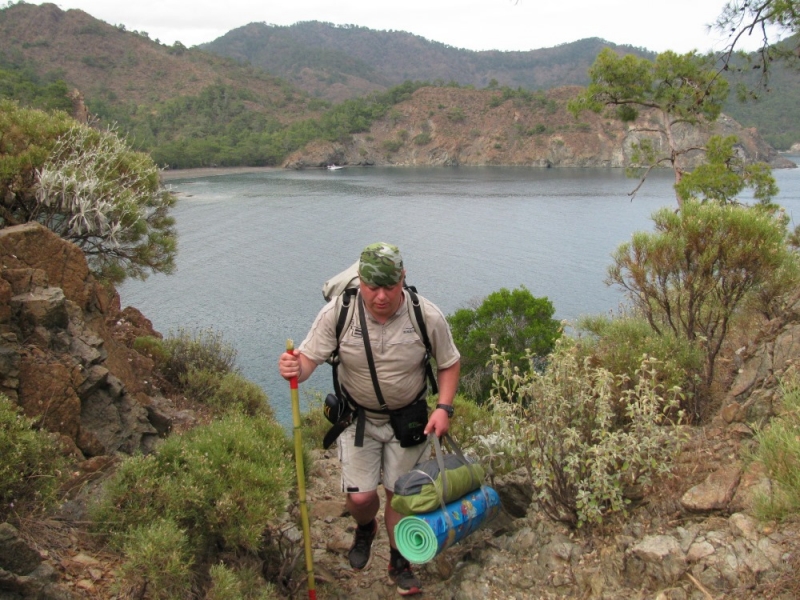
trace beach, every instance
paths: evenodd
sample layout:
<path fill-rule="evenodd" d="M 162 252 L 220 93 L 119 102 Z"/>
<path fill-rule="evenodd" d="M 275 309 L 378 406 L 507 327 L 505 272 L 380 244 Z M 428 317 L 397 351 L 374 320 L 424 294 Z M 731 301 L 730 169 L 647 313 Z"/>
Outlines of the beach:
<path fill-rule="evenodd" d="M 202 178 L 223 175 L 259 172 L 279 170 L 281 167 L 224 167 L 220 168 L 212 167 L 206 168 L 178 169 L 169 169 L 161 171 L 161 180 L 166 181 L 181 179 Z"/>

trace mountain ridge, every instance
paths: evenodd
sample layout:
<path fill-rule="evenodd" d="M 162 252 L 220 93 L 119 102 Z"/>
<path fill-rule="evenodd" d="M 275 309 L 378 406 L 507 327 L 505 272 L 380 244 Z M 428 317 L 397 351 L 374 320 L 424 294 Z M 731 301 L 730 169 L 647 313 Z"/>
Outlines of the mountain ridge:
<path fill-rule="evenodd" d="M 259 166 L 284 164 L 288 156 L 315 138 L 314 146 L 333 143 L 348 144 L 353 136 L 372 136 L 381 146 L 402 146 L 383 125 L 371 133 L 367 132 L 378 119 L 396 119 L 395 94 L 369 105 L 388 85 L 410 76 L 426 80 L 432 94 L 442 96 L 429 110 L 471 97 L 470 91 L 481 91 L 487 98 L 502 94 L 532 95 L 527 88 L 539 86 L 537 94 L 585 83 L 587 68 L 607 41 L 595 38 L 527 52 L 466 51 L 404 32 L 380 32 L 357 26 L 340 27 L 315 21 L 281 27 L 252 23 L 227 33 L 213 43 L 216 48 L 227 45 L 230 56 L 221 57 L 197 47 L 167 46 L 149 39 L 145 33 L 125 31 L 121 26 L 109 25 L 80 10 L 63 11 L 54 4 L 16 4 L 0 10 L 0 68 L 33 74 L 43 83 L 62 79 L 81 92 L 88 108 L 105 125 L 118 126 L 138 149 L 149 152 L 161 165 L 180 168 L 219 166 Z M 507 131 L 493 131 L 482 124 L 453 132 L 467 137 L 446 142 L 451 146 L 471 146 L 477 130 L 485 137 L 483 155 L 493 154 L 490 164 L 506 164 L 500 146 L 520 137 L 555 132 L 544 120 L 520 130 L 521 124 L 537 117 L 519 102 L 512 120 L 503 124 Z M 779 93 L 773 96 L 782 116 L 778 132 L 791 143 L 793 104 Z M 460 115 L 483 120 L 483 115 L 453 104 L 450 121 Z M 370 158 L 348 156 L 348 163 L 397 164 L 377 162 L 375 151 L 361 147 L 359 151 L 371 151 Z M 248 61 L 263 54 L 273 61 L 273 73 Z M 420 146 L 427 133 L 420 119 L 415 144 Z M 645 49 L 614 46 L 618 51 L 636 51 L 651 57 Z M 509 164 L 540 164 L 514 158 Z M 397 135 L 412 131 L 407 127 L 398 127 Z M 743 126 L 751 127 L 758 109 Z M 501 138 L 487 145 L 488 135 Z M 463 92 L 452 95 L 448 90 L 460 88 Z M 586 127 L 573 120 L 569 127 Z M 350 107 L 344 101 L 362 102 Z"/>
<path fill-rule="evenodd" d="M 0 10 L 0 68 L 5 64 L 35 72 L 44 80 L 64 79 L 69 85 L 80 90 L 90 104 L 149 106 L 176 96 L 199 94 L 210 85 L 220 83 L 246 88 L 263 99 L 260 104 L 294 91 L 295 105 L 283 108 L 283 121 L 303 116 L 308 112 L 298 90 L 291 90 L 281 79 L 253 67 L 240 65 L 229 59 L 178 45 L 164 46 L 137 32 L 130 32 L 97 19 L 79 9 L 62 10 L 54 4 L 30 5 L 21 3 Z"/>
<path fill-rule="evenodd" d="M 551 47 L 522 51 L 476 51 L 457 48 L 402 31 L 377 31 L 359 26 L 340 26 L 317 21 L 306 21 L 287 26 L 252 23 L 232 30 L 211 42 L 197 46 L 215 53 L 249 63 L 280 75 L 313 96 L 337 102 L 375 92 L 411 80 L 480 88 L 496 86 L 535 91 L 571 85 L 585 86 L 589 83 L 588 70 L 603 47 L 652 60 L 658 54 L 645 48 L 615 43 L 596 37 L 585 38 Z M 759 102 L 741 103 L 732 92 L 725 106 L 725 112 L 747 127 L 757 127 L 773 145 L 786 150 L 800 139 L 800 106 L 795 100 L 800 92 L 800 79 L 790 66 L 778 63 L 772 65 L 769 85 L 759 85 L 758 76 L 746 59 L 736 56 L 730 69 L 721 71 L 734 88 L 743 85 L 758 90 Z"/>
<path fill-rule="evenodd" d="M 368 87 L 398 85 L 407 80 L 448 83 L 453 82 L 463 86 L 488 87 L 495 80 L 495 85 L 536 90 L 567 85 L 585 85 L 588 81 L 587 70 L 600 50 L 607 47 L 652 59 L 656 53 L 631 46 L 617 45 L 597 37 L 530 51 L 478 51 L 456 48 L 409 33 L 398 31 L 378 31 L 359 26 L 339 26 L 317 21 L 307 21 L 288 26 L 252 23 L 230 31 L 216 40 L 197 46 L 213 53 L 249 63 L 280 75 L 312 94 L 336 101 L 374 91 Z M 326 87 L 321 84 L 346 80 L 350 88 L 346 97 L 338 87 Z M 353 62 L 336 62 L 342 55 Z M 321 60 L 320 52 L 325 53 L 328 60 Z"/>

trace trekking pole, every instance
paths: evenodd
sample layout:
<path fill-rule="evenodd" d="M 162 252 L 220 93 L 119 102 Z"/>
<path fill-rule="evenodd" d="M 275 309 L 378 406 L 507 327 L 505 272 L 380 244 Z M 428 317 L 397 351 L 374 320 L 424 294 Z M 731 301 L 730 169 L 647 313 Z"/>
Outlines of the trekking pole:
<path fill-rule="evenodd" d="M 316 595 L 311 544 L 310 530 L 306 497 L 304 468 L 303 463 L 303 450 L 298 388 L 298 377 L 291 377 L 290 382 L 290 387 L 292 406 L 296 468 L 298 484 L 298 496 L 304 539 L 306 569 L 308 578 L 308 594 L 309 600 L 316 600 Z M 289 354 L 294 354 L 294 347 L 292 339 L 287 339 L 286 350 Z"/>

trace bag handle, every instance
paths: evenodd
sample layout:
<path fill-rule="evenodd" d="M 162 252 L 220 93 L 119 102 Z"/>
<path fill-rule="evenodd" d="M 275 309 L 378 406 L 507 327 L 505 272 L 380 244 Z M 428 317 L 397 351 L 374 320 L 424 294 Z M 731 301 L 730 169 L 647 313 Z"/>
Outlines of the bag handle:
<path fill-rule="evenodd" d="M 461 459 L 462 463 L 466 465 L 470 474 L 472 483 L 479 486 L 483 483 L 478 478 L 475 472 L 473 463 L 467 459 L 460 448 L 456 443 L 452 436 L 448 433 L 443 436 L 453 452 Z"/>
<path fill-rule="evenodd" d="M 446 471 L 444 463 L 444 454 L 439 437 L 432 433 L 428 435 L 432 441 L 434 446 L 436 458 L 442 483 L 441 490 L 437 490 L 438 496 L 443 510 L 446 515 L 446 504 L 445 500 L 448 496 L 448 491 L 446 475 Z M 466 465 L 470 474 L 472 483 L 477 485 L 477 487 L 481 487 L 482 483 L 476 475 L 473 464 L 466 458 L 460 448 L 450 434 L 444 434 L 445 441 L 460 459 L 462 463 Z M 436 487 L 434 481 L 434 489 Z"/>

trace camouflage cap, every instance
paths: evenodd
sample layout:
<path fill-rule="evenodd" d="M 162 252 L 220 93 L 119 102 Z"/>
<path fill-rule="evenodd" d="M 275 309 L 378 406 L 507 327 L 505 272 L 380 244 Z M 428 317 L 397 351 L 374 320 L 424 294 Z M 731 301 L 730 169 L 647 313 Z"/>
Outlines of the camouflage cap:
<path fill-rule="evenodd" d="M 403 261 L 398 248 L 391 244 L 379 242 L 368 246 L 361 253 L 359 264 L 359 277 L 366 285 L 385 287 L 394 285 L 400 282 L 403 276 Z"/>

